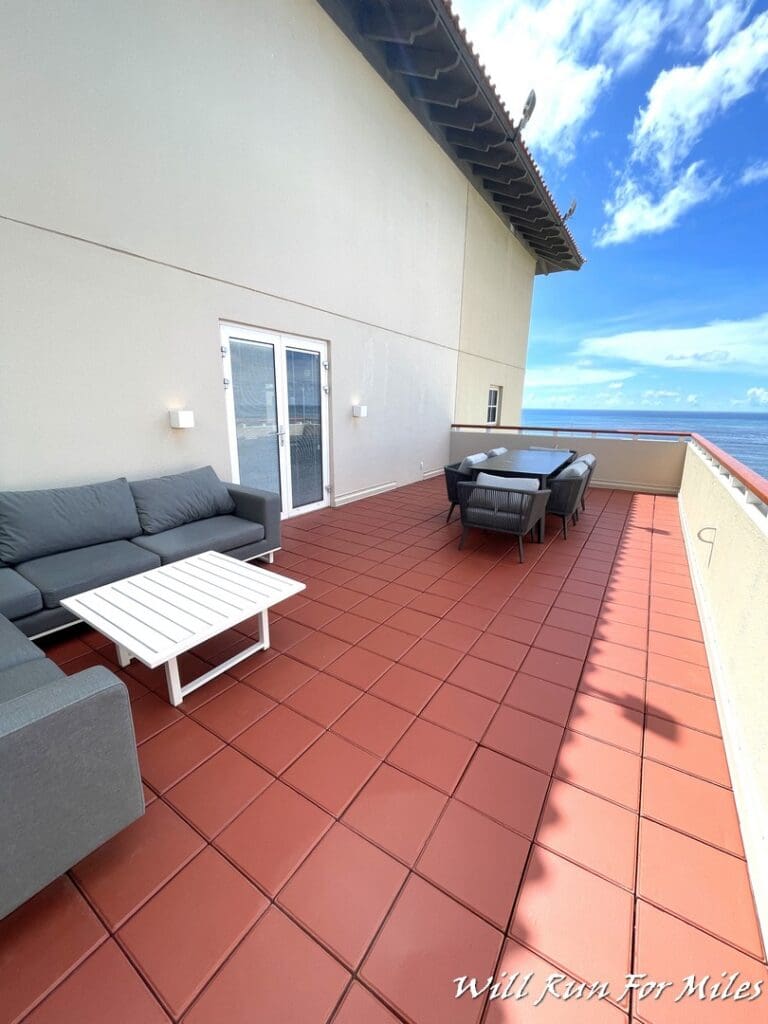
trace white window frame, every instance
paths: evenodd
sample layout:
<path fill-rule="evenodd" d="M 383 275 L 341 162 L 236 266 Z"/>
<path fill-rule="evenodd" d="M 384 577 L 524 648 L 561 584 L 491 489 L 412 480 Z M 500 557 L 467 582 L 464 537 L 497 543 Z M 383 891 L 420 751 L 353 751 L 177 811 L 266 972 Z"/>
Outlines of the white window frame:
<path fill-rule="evenodd" d="M 486 426 L 494 426 L 498 425 L 501 413 L 502 387 L 495 385 L 490 385 L 488 389 L 487 405 L 486 410 Z"/>

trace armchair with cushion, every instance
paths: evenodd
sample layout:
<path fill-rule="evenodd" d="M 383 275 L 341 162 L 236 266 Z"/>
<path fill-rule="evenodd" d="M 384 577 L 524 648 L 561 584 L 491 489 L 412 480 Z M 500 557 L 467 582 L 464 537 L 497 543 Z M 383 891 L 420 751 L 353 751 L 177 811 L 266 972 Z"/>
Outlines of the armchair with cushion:
<path fill-rule="evenodd" d="M 464 457 L 460 462 L 447 465 L 444 468 L 447 495 L 450 503 L 450 507 L 445 522 L 449 522 L 454 509 L 458 503 L 457 484 L 462 481 L 471 481 L 473 468 L 487 460 L 488 456 L 484 453 L 478 453 Z"/>
<path fill-rule="evenodd" d="M 585 500 L 586 492 L 590 485 L 593 474 L 596 467 L 597 459 L 594 454 L 588 453 L 574 459 L 575 462 L 587 465 L 588 471 L 586 482 L 581 497 L 581 509 L 585 510 Z"/>
<path fill-rule="evenodd" d="M 462 534 L 459 544 L 461 549 L 471 527 L 516 535 L 520 562 L 524 561 L 523 537 L 545 516 L 550 490 L 539 491 L 536 481 L 511 478 L 492 477 L 488 474 L 481 474 L 475 482 L 460 482 L 457 487 L 461 512 Z"/>
<path fill-rule="evenodd" d="M 550 480 L 550 488 L 551 494 L 547 512 L 562 518 L 564 538 L 567 538 L 567 526 L 569 517 L 574 523 L 578 517 L 578 513 L 589 478 L 589 468 L 587 464 L 578 460 L 569 465 L 559 473 L 557 477 Z"/>

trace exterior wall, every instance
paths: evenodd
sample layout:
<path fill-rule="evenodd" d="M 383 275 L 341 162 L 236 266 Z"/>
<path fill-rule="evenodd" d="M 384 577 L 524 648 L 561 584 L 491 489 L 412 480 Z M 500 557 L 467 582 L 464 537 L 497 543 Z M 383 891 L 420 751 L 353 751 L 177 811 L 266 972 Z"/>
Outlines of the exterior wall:
<path fill-rule="evenodd" d="M 526 361 L 535 260 L 474 190 L 469 193 L 466 233 L 466 259 L 463 278 L 455 419 L 457 423 L 486 423 L 488 388 L 492 385 L 503 387 L 500 425 L 519 424 Z"/>
<path fill-rule="evenodd" d="M 681 518 L 706 644 L 754 895 L 764 936 L 768 939 L 768 699 L 768 519 L 698 449 L 688 446 L 679 500 Z"/>
<path fill-rule="evenodd" d="M 452 431 L 449 461 L 454 462 L 469 454 L 499 446 L 515 449 L 527 448 L 533 445 L 575 450 L 580 454 L 592 452 L 598 459 L 591 485 L 664 494 L 677 494 L 680 486 L 687 445 L 684 441 L 663 441 L 635 440 L 631 438 L 594 438 L 575 435 L 560 434 L 556 437 L 536 433 L 526 434 L 490 430 L 486 431 Z"/>
<path fill-rule="evenodd" d="M 314 1 L 166 0 L 151 2 L 78 0 L 58 8 L 40 0 L 14 0 L 4 8 L 0 55 L 0 90 L 13 99 L 0 126 L 0 146 L 14 158 L 0 162 L 0 262 L 3 310 L 0 340 L 0 486 L 23 488 L 170 471 L 209 462 L 225 477 L 230 469 L 217 323 L 225 320 L 328 340 L 331 361 L 332 483 L 336 500 L 415 479 L 444 465 L 455 402 L 458 350 L 482 353 L 482 300 L 496 302 L 493 338 L 501 337 L 508 299 L 495 289 L 530 291 L 529 259 L 455 166 Z M 181 405 L 195 409 L 197 425 L 193 431 L 170 431 L 166 409 Z M 352 402 L 368 404 L 368 419 L 352 420 Z"/>

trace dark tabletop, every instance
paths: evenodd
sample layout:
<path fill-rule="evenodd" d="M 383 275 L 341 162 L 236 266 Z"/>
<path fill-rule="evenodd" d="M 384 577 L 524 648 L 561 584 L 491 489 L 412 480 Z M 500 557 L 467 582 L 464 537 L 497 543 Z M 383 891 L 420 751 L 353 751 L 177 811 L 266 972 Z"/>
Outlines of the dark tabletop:
<path fill-rule="evenodd" d="M 540 477 L 552 475 L 567 463 L 571 456 L 568 450 L 549 450 L 545 451 L 525 449 L 509 451 L 502 455 L 491 458 L 473 467 L 478 472 L 491 472 Z"/>

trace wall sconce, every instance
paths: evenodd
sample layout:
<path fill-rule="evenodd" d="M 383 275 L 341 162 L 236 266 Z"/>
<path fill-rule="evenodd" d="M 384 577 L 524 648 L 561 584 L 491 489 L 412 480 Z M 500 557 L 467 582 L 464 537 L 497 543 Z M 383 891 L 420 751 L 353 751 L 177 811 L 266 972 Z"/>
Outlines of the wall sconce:
<path fill-rule="evenodd" d="M 169 416 L 170 426 L 174 429 L 190 429 L 195 427 L 194 411 L 189 409 L 175 409 L 169 411 Z"/>
<path fill-rule="evenodd" d="M 368 411 L 367 405 L 361 405 L 357 404 L 352 406 L 352 416 L 356 418 L 363 418 L 367 417 Z"/>

